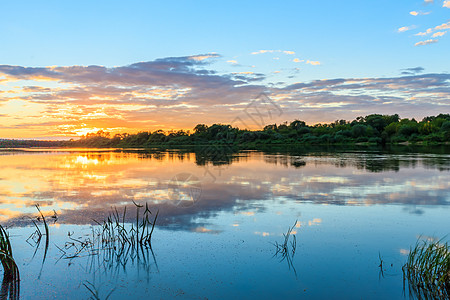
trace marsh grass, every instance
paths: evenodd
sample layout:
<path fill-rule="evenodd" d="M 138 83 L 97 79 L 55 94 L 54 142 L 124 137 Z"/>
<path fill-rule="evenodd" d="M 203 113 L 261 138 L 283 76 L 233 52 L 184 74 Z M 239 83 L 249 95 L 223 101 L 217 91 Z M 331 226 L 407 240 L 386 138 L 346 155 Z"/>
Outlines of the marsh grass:
<path fill-rule="evenodd" d="M 4 272 L 3 280 L 1 288 L 0 297 L 3 299 L 19 299 L 20 289 L 20 279 L 19 270 L 13 256 L 9 235 L 5 229 L 0 224 L 0 260 L 2 264 Z"/>
<path fill-rule="evenodd" d="M 415 246 L 411 249 L 406 263 L 403 267 L 403 273 L 404 281 L 408 281 L 409 293 L 420 299 L 450 299 L 450 248 L 448 244 L 442 240 L 422 241 L 418 241 Z"/>
<path fill-rule="evenodd" d="M 90 235 L 83 238 L 78 238 L 74 237 L 73 233 L 69 233 L 69 241 L 62 247 L 57 247 L 63 253 L 61 258 L 68 259 L 73 259 L 79 257 L 86 256 L 90 257 L 92 266 L 97 261 L 97 267 L 102 267 L 109 269 L 122 267 L 124 269 L 129 261 L 137 262 L 137 264 L 148 268 L 153 261 L 156 265 L 156 260 L 152 249 L 151 240 L 155 227 L 159 212 L 159 210 L 154 216 L 147 204 L 141 205 L 133 202 L 136 209 L 136 217 L 131 223 L 126 220 L 127 211 L 126 207 L 121 213 L 114 207 L 111 212 L 103 222 L 94 221 L 99 225 L 93 228 Z"/>
<path fill-rule="evenodd" d="M 296 270 L 293 264 L 293 261 L 297 246 L 296 235 L 292 233 L 298 222 L 298 220 L 296 220 L 293 226 L 288 228 L 287 232 L 283 234 L 284 239 L 282 243 L 275 242 L 273 245 L 275 246 L 276 250 L 274 257 L 281 257 L 280 262 L 286 260 L 290 269 L 292 268 L 296 276 L 297 276 Z"/>

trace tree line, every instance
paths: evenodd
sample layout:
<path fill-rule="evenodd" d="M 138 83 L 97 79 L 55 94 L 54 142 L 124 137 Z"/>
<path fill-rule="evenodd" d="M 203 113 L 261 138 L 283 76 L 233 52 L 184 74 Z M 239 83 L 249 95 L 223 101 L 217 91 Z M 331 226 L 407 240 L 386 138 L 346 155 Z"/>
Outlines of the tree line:
<path fill-rule="evenodd" d="M 192 132 L 182 130 L 166 132 L 162 130 L 150 131 L 144 131 L 133 134 L 124 133 L 112 135 L 108 132 L 100 131 L 88 134 L 80 139 L 62 142 L 62 146 L 83 147 L 142 147 L 187 145 L 220 144 L 251 146 L 278 144 L 310 144 L 314 145 L 331 144 L 387 144 L 408 143 L 432 145 L 450 142 L 450 114 L 442 114 L 426 117 L 419 121 L 407 118 L 401 119 L 398 114 L 390 115 L 372 114 L 364 117 L 359 117 L 352 121 L 340 120 L 325 124 L 307 125 L 304 121 L 296 120 L 279 124 L 271 124 L 266 126 L 261 130 L 252 131 L 235 127 L 225 124 L 214 124 L 210 126 L 203 124 L 196 125 Z"/>
<path fill-rule="evenodd" d="M 0 148 L 20 148 L 41 147 L 59 147 L 63 146 L 68 143 L 67 142 L 57 141 L 35 140 L 30 140 L 10 139 L 0 139 Z"/>

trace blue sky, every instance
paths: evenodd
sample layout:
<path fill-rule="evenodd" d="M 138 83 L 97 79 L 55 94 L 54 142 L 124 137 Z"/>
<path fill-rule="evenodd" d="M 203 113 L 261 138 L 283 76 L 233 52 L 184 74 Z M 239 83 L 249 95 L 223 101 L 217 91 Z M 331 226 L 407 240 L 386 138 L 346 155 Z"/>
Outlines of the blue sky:
<path fill-rule="evenodd" d="M 141 62 L 153 62 L 170 58 L 185 58 L 209 54 L 209 58 L 192 68 L 208 70 L 209 74 L 226 77 L 246 76 L 246 83 L 231 83 L 234 88 L 245 85 L 253 92 L 258 92 L 250 87 L 257 84 L 261 90 L 267 90 L 275 96 L 280 95 L 280 90 L 296 83 L 308 83 L 328 79 L 346 79 L 347 83 L 353 80 L 391 78 L 396 82 L 409 75 L 439 74 L 441 80 L 448 74 L 450 63 L 448 52 L 450 48 L 450 2 L 442 0 L 412 1 L 379 1 L 368 1 L 234 1 L 220 2 L 198 1 L 8 1 L 1 4 L 0 33 L 0 66 L 0 125 L 4 130 L 16 129 L 18 137 L 28 128 L 32 137 L 42 131 L 44 126 L 54 126 L 47 134 L 66 135 L 76 134 L 59 130 L 61 116 L 52 114 L 62 102 L 57 92 L 69 86 L 86 92 L 90 89 L 83 80 L 76 82 L 56 76 L 50 82 L 33 68 L 87 66 L 102 66 L 108 68 L 129 66 Z M 340 98 L 335 110 L 312 110 L 303 116 L 300 109 L 290 109 L 295 101 L 302 102 L 304 98 L 274 98 L 287 111 L 297 111 L 297 115 L 286 113 L 277 122 L 292 118 L 298 118 L 313 122 L 333 121 L 338 118 L 352 118 L 361 114 L 398 112 L 399 106 L 389 108 L 360 104 L 353 114 L 347 111 L 359 103 L 344 103 L 349 99 L 364 92 L 360 89 L 351 93 L 341 91 L 332 93 Z M 439 104 L 429 108 L 430 114 L 440 111 L 448 114 L 449 87 L 448 79 L 444 79 L 436 90 L 426 92 L 439 98 Z M 203 122 L 226 122 L 233 113 L 217 115 L 224 107 L 204 106 L 196 103 L 196 109 L 211 117 L 205 118 Z M 168 128 L 192 128 L 190 122 L 163 122 L 156 118 L 153 124 L 142 123 L 142 129 L 157 126 Z M 93 118 L 84 127 L 130 130 L 138 130 L 137 125 L 102 125 Z M 47 96 L 54 101 L 45 103 L 24 87 L 37 86 L 50 89 Z M 407 117 L 423 116 L 426 105 L 405 106 L 405 101 L 401 106 Z M 157 88 L 191 88 L 190 83 L 175 81 L 170 82 L 170 73 L 167 79 Z M 86 116 L 93 109 L 87 100 L 82 107 L 65 99 L 64 105 L 83 110 Z M 30 125 L 34 113 L 48 114 L 38 127 Z M 23 78 L 12 67 L 20 67 L 32 72 L 37 76 Z M 219 106 L 228 103 L 217 89 Z M 99 80 L 97 86 L 112 87 L 112 83 Z M 247 91 L 242 104 L 248 103 L 251 93 Z M 185 100 L 185 114 L 193 114 Z M 373 88 L 366 88 L 365 95 L 373 95 Z M 70 124 L 75 129 L 77 120 L 74 116 Z M 390 87 L 386 94 L 391 97 L 395 94 Z M 123 103 L 123 98 L 111 97 L 118 103 Z M 419 72 L 405 70 L 420 67 Z M 214 98 L 214 90 L 208 92 L 209 97 Z M 382 90 L 378 90 L 376 97 L 383 96 Z M 406 92 L 398 89 L 397 96 Z M 191 100 L 198 94 L 193 92 Z M 146 82 L 148 88 L 153 82 Z M 122 86 L 115 81 L 114 86 Z M 137 86 L 131 83 L 127 87 Z"/>

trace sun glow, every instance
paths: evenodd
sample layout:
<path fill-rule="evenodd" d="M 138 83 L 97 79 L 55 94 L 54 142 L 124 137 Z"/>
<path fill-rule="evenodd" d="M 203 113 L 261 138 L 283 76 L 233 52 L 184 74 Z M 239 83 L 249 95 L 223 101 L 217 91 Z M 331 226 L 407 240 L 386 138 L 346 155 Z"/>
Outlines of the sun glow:
<path fill-rule="evenodd" d="M 84 136 L 90 133 L 95 133 L 104 129 L 95 127 L 93 128 L 83 128 L 72 130 L 79 136 Z"/>

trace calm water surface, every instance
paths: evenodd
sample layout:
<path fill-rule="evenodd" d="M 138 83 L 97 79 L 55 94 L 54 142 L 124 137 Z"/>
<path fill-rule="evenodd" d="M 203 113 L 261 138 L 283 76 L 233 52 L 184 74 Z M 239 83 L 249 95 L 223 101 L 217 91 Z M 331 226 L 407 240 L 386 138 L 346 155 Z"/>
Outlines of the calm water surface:
<path fill-rule="evenodd" d="M 407 299 L 411 296 L 403 290 L 402 266 L 405 262 L 409 249 L 420 238 L 441 238 L 450 233 L 450 155 L 412 152 L 406 153 L 363 151 L 266 153 L 255 151 L 232 153 L 216 149 L 200 152 L 178 151 L 127 151 L 74 149 L 76 150 L 0 151 L 0 221 L 10 232 L 14 256 L 20 271 L 20 299 L 87 299 L 92 295 L 85 284 L 103 299 L 110 293 L 110 299 L 138 298 L 173 299 Z M 160 212 L 152 241 L 152 251 L 145 250 L 138 256 L 132 254 L 120 261 L 86 253 L 70 259 L 62 253 L 72 239 L 87 240 L 96 226 L 94 220 L 103 220 L 115 206 L 120 213 L 127 206 L 127 221 L 133 221 L 135 210 L 133 203 L 148 204 L 153 213 Z M 51 225 L 49 249 L 44 262 L 44 245 L 27 238 L 36 230 L 30 219 L 37 217 L 36 202 L 41 207 Z M 283 235 L 291 225 L 297 242 L 294 255 L 285 259 L 276 253 L 275 243 L 283 243 Z M 58 220 L 53 223 L 54 210 Z M 380 256 L 384 263 L 380 269 Z"/>

